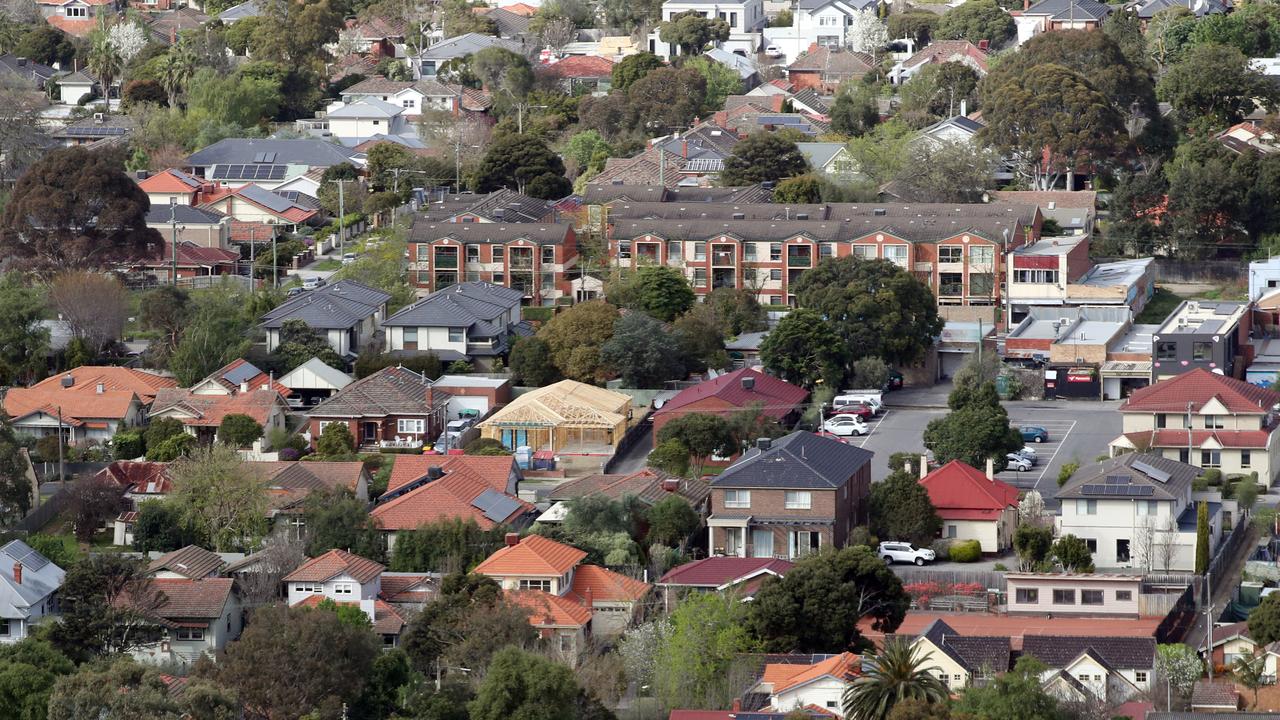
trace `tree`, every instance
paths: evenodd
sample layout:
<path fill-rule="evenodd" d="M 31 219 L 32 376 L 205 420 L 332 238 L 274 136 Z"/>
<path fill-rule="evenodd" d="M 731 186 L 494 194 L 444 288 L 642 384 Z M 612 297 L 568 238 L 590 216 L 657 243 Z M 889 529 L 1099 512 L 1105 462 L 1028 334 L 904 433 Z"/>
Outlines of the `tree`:
<path fill-rule="evenodd" d="M 523 98 L 529 91 L 533 83 L 533 77 L 529 60 L 525 57 L 505 48 L 493 46 L 479 50 L 467 60 L 469 68 L 480 81 L 483 88 L 495 94 L 504 91 L 515 98 Z"/>
<path fill-rule="evenodd" d="M 1260 688 L 1267 684 L 1266 655 L 1246 656 L 1242 655 L 1235 660 L 1230 669 L 1236 681 L 1252 692 L 1253 700 L 1251 707 L 1257 708 L 1258 703 L 1258 696 Z"/>
<path fill-rule="evenodd" d="M 761 359 L 765 368 L 785 381 L 810 389 L 821 383 L 838 389 L 844 376 L 848 357 L 845 342 L 818 311 L 802 307 L 787 314 L 765 338 L 761 345 Z"/>
<path fill-rule="evenodd" d="M 952 720 L 952 715 L 949 706 L 916 699 L 907 699 L 896 703 L 887 716 L 887 720 Z"/>
<path fill-rule="evenodd" d="M 906 541 L 919 545 L 927 546 L 938 536 L 942 526 L 942 522 L 931 502 L 927 491 L 915 476 L 900 469 L 881 482 L 873 484 L 870 499 L 871 531 L 874 535 L 885 540 Z"/>
<path fill-rule="evenodd" d="M 1010 426 L 1007 412 L 1001 404 L 993 383 L 986 382 L 971 390 L 958 386 L 947 400 L 951 411 L 948 415 L 929 421 L 923 436 L 925 445 L 930 448 L 939 462 L 946 463 L 958 459 L 974 467 L 981 467 L 990 459 L 998 472 L 1006 466 L 1006 454 L 1018 451 L 1023 445 L 1020 433 Z"/>
<path fill-rule="evenodd" d="M 962 39 L 977 44 L 984 40 L 989 41 L 992 46 L 998 46 L 1014 36 L 1015 26 L 1013 18 L 993 0 L 970 0 L 946 13 L 938 23 L 935 37 L 942 39 Z"/>
<path fill-rule="evenodd" d="M 1210 534 L 1207 503 L 1203 500 L 1198 503 L 1197 511 L 1195 570 L 1198 575 L 1203 574 L 1208 570 L 1210 555 L 1209 547 L 1210 541 Z"/>
<path fill-rule="evenodd" d="M 508 365 L 513 377 L 513 383 L 536 387 L 540 387 L 550 384 L 558 379 L 558 371 L 551 357 L 550 349 L 545 341 L 536 337 L 519 337 L 514 342 L 510 352 Z"/>
<path fill-rule="evenodd" d="M 341 549 L 369 559 L 381 561 L 384 555 L 383 541 L 375 522 L 369 515 L 366 502 L 359 500 L 346 488 L 311 492 L 304 503 L 303 512 L 307 534 L 307 554 L 315 558 L 332 549 Z"/>
<path fill-rule="evenodd" d="M 635 388 L 661 387 L 665 381 L 685 377 L 684 365 L 676 339 L 667 331 L 661 322 L 643 313 L 630 313 L 616 320 L 612 336 L 600 347 L 599 360 L 621 379 L 624 387 Z"/>
<path fill-rule="evenodd" d="M 138 507 L 138 514 L 133 524 L 133 549 L 138 552 L 168 552 L 179 549 L 190 544 L 199 544 L 199 539 L 183 514 L 181 509 L 174 504 L 157 500 L 142 502 Z"/>
<path fill-rule="evenodd" d="M 476 456 L 510 456 L 511 452 L 497 439 L 480 437 L 466 444 L 464 448 L 464 454 Z"/>
<path fill-rule="evenodd" d="M 914 700 L 932 704 L 944 704 L 950 695 L 948 689 L 937 677 L 935 668 L 926 666 L 927 657 L 921 655 L 917 648 L 903 638 L 886 639 L 882 650 L 865 658 L 861 674 L 848 684 L 843 697 L 844 716 L 861 720 L 885 720 L 898 703 Z"/>
<path fill-rule="evenodd" d="M 181 41 L 171 49 L 165 57 L 160 69 L 159 82 L 165 94 L 168 106 L 177 109 L 180 96 L 187 87 L 199 66 L 199 60 L 189 44 Z M 252 23 L 249 28 L 255 27 L 256 23 Z M 245 18 L 255 21 L 259 18 Z"/>
<path fill-rule="evenodd" d="M 699 525 L 699 516 L 685 499 L 673 494 L 663 498 L 649 508 L 645 515 L 649 528 L 646 538 L 648 542 L 683 548 L 686 542 Z"/>
<path fill-rule="evenodd" d="M 756 643 L 747 627 L 749 605 L 730 594 L 710 593 L 696 593 L 683 599 L 669 618 L 669 629 L 659 635 L 653 666 L 653 690 L 663 707 L 695 708 L 722 707 L 740 692 L 731 674 L 738 654 L 756 650 Z"/>
<path fill-rule="evenodd" d="M 684 477 L 688 475 L 690 468 L 690 450 L 684 443 L 678 440 L 671 439 L 657 444 L 648 457 L 647 462 L 649 466 L 675 476 Z"/>
<path fill-rule="evenodd" d="M 25 516 L 32 505 L 35 488 L 27 473 L 30 467 L 29 460 L 22 454 L 22 448 L 8 416 L 0 411 L 0 518 L 11 518 L 16 519 Z"/>
<path fill-rule="evenodd" d="M 76 56 L 76 47 L 70 40 L 69 36 L 48 24 L 34 26 L 24 34 L 14 50 L 15 54 L 46 65 L 60 64 L 65 65 Z"/>
<path fill-rule="evenodd" d="M 24 385 L 35 378 L 36 374 L 44 369 L 49 343 L 49 330 L 41 324 L 45 314 L 45 302 L 39 290 L 27 283 L 16 273 L 6 273 L 0 276 L 0 382 L 10 385 Z"/>
<path fill-rule="evenodd" d="M 721 316 L 717 308 L 708 303 L 700 303 L 692 308 L 673 323 L 673 335 L 680 348 L 680 353 L 688 370 L 692 372 L 701 372 L 709 368 L 726 368 L 729 364 L 729 359 L 725 349 L 726 319 Z"/>
<path fill-rule="evenodd" d="M 510 188 L 539 199 L 558 199 L 570 193 L 572 189 L 571 183 L 564 177 L 565 169 L 562 160 L 545 145 L 537 136 L 512 134 L 500 137 L 491 144 L 476 172 L 473 185 L 478 192 L 489 192 L 503 188 Z"/>
<path fill-rule="evenodd" d="M 709 19 L 696 10 L 677 14 L 659 25 L 659 37 L 662 42 L 677 47 L 682 55 L 700 55 L 708 44 L 714 42 L 722 42 L 728 39 L 731 28 L 724 19 Z"/>
<path fill-rule="evenodd" d="M 826 318 L 849 351 L 844 363 L 855 357 L 876 356 L 893 365 L 909 365 L 921 360 L 942 328 L 935 300 L 929 288 L 904 269 L 886 260 L 862 260 L 850 256 L 821 260 L 814 269 L 802 274 L 794 286 L 799 307 L 811 309 Z"/>
<path fill-rule="evenodd" d="M 1196 122 L 1215 129 L 1238 122 L 1260 103 L 1273 110 L 1279 100 L 1276 88 L 1258 71 L 1250 68 L 1248 57 L 1235 48 L 1219 45 L 1199 45 L 1188 50 L 1182 59 L 1171 66 L 1159 82 L 1156 89 L 1159 99 L 1170 103 L 1177 118 L 1185 124 Z"/>
<path fill-rule="evenodd" d="M 884 22 L 879 19 L 874 12 L 856 12 L 850 19 L 846 29 L 848 49 L 873 55 L 883 48 L 889 41 L 888 31 Z"/>
<path fill-rule="evenodd" d="M 243 357 L 252 343 L 248 330 L 254 319 L 248 311 L 248 299 L 243 292 L 228 285 L 217 287 L 202 293 L 195 301 L 195 307 L 169 362 L 169 368 L 181 386 L 190 386 L 237 358 Z"/>
<path fill-rule="evenodd" d="M 144 432 L 144 440 L 146 448 L 153 448 L 173 437 L 185 434 L 185 427 L 179 419 L 166 417 L 152 418 Z"/>
<path fill-rule="evenodd" d="M 760 131 L 750 135 L 735 145 L 730 155 L 725 158 L 720 183 L 726 186 L 749 185 L 767 181 L 776 181 L 804 173 L 808 167 L 807 161 L 794 142 L 774 133 Z"/>
<path fill-rule="evenodd" d="M 1204 673 L 1204 663 L 1193 648 L 1180 643 L 1158 645 L 1156 649 L 1155 669 L 1169 686 L 1171 693 L 1184 698 L 1189 695 L 1195 683 Z M 1253 634 L 1252 620 L 1257 608 L 1250 616 L 1250 632 L 1252 637 L 1258 637 Z M 1263 603 L 1265 606 L 1267 598 L 1263 598 Z M 1280 632 L 1273 637 L 1280 638 Z M 1275 605 L 1280 606 L 1279 601 Z"/>
<path fill-rule="evenodd" d="M 664 62 L 651 52 L 640 52 L 625 57 L 614 65 L 611 71 L 611 87 L 617 91 L 626 91 L 633 83 L 642 78 L 651 71 L 665 66 Z"/>
<path fill-rule="evenodd" d="M 255 470 L 245 465 L 235 450 L 222 444 L 196 450 L 191 457 L 175 463 L 170 470 L 174 491 L 170 501 L 182 508 L 183 516 L 199 534 L 213 544 L 216 551 L 225 553 L 264 533 L 267 507 L 266 483 Z"/>
<path fill-rule="evenodd" d="M 227 646 L 216 662 L 197 666 L 196 673 L 236 692 L 241 702 L 272 718 L 300 718 L 310 711 L 317 711 L 321 716 L 334 717 L 340 714 L 343 703 L 352 703 L 360 696 L 374 661 L 381 651 L 379 638 L 368 630 L 343 623 L 336 614 L 311 609 L 265 606 L 255 610 L 239 640 Z M 289 667 L 289 673 L 263 673 L 262 667 Z"/>
<path fill-rule="evenodd" d="M 127 650 L 150 638 L 144 628 L 151 622 L 143 616 L 161 605 L 165 599 L 154 587 L 139 559 L 116 554 L 92 554 L 85 557 L 68 569 L 61 588 L 62 619 L 50 628 L 48 638 L 53 645 L 74 661 L 81 662 Z"/>
<path fill-rule="evenodd" d="M 695 69 L 663 67 L 651 71 L 632 83 L 627 91 L 626 123 L 629 128 L 642 132 L 647 136 L 664 135 L 673 127 L 686 127 L 704 108 L 707 90 L 705 77 Z"/>
<path fill-rule="evenodd" d="M 112 479 L 95 476 L 81 480 L 72 487 L 70 503 L 74 520 L 74 529 L 77 540 L 84 543 L 91 542 L 94 536 L 108 520 L 112 520 L 128 507 L 128 503 L 123 497 L 123 489 Z"/>
<path fill-rule="evenodd" d="M 679 269 L 663 265 L 644 265 L 620 279 L 607 293 L 614 305 L 642 311 L 664 322 L 670 322 L 690 309 L 695 303 L 695 295 L 687 279 Z"/>
<path fill-rule="evenodd" d="M 858 388 L 878 389 L 886 387 L 889 380 L 891 368 L 879 357 L 869 356 L 857 360 L 852 363 L 852 370 L 851 379 L 853 387 Z"/>
<path fill-rule="evenodd" d="M 75 269 L 101 269 L 118 262 L 154 256 L 159 249 L 160 235 L 146 226 L 146 214 L 150 203 L 145 193 L 116 165 L 111 152 L 94 152 L 79 146 L 55 150 L 31 166 L 16 184 L 0 218 L 0 250 L 15 260 L 42 272 Z"/>
<path fill-rule="evenodd" d="M 779 181 L 773 192 L 773 201 L 777 203 L 798 204 L 815 204 L 821 202 L 822 180 L 812 172 Z"/>
<path fill-rule="evenodd" d="M 1052 547 L 1052 555 L 1063 567 L 1065 572 L 1082 573 L 1089 573 L 1094 571 L 1094 565 L 1091 552 L 1085 541 L 1071 534 L 1067 534 L 1056 541 Z"/>
<path fill-rule="evenodd" d="M 838 94 L 831 108 L 831 127 L 834 132 L 844 135 L 854 137 L 865 135 L 879 123 L 880 118 L 874 95 L 861 90 L 855 91 L 844 90 Z"/>
<path fill-rule="evenodd" d="M 517 718 L 524 720 L 570 720 L 576 717 L 575 706 L 581 692 L 571 670 L 564 665 L 516 648 L 505 648 L 494 655 L 487 674 L 477 690 L 476 698 L 468 704 L 471 720 L 507 720 Z"/>
<path fill-rule="evenodd" d="M 714 289 L 706 296 L 702 305 L 710 307 L 728 336 L 735 336 L 748 332 L 759 332 L 767 328 L 767 314 L 764 308 L 759 302 L 755 293 L 748 289 L 723 287 Z"/>
<path fill-rule="evenodd" d="M 537 337 L 546 344 L 553 362 L 563 376 L 581 382 L 602 383 L 609 378 L 609 369 L 601 359 L 601 348 L 612 336 L 614 326 L 619 316 L 617 308 L 605 301 L 592 301 L 580 303 L 565 311 L 557 314 L 539 330 Z"/>
<path fill-rule="evenodd" d="M 494 654 L 506 647 L 532 649 L 538 645 L 538 634 L 529 623 L 530 609 L 507 601 L 497 583 L 490 578 L 472 574 L 451 574 L 442 579 L 437 598 L 426 605 L 420 613 L 411 619 L 402 636 L 402 645 L 418 672 L 434 675 L 439 664 L 480 670 L 487 668 Z"/>
<path fill-rule="evenodd" d="M 677 416 L 663 425 L 657 434 L 656 439 L 659 444 L 672 440 L 676 440 L 686 447 L 697 462 L 695 474 L 700 475 L 702 463 L 712 455 L 727 456 L 737 451 L 736 443 L 729 425 L 725 419 L 717 415 L 695 412 Z"/>
<path fill-rule="evenodd" d="M 128 293 L 115 276 L 87 271 L 72 271 L 59 274 L 50 284 L 48 293 L 49 303 L 67 325 L 73 337 L 81 339 L 87 344 L 89 351 L 96 355 L 103 352 L 112 344 L 120 340 L 128 313 Z"/>
<path fill-rule="evenodd" d="M 1107 98 L 1083 75 L 1060 65 L 1041 64 L 1013 76 L 1002 76 L 984 85 L 983 114 L 988 124 L 979 134 L 979 138 L 989 147 L 1011 158 L 1024 176 L 1038 188 L 1053 187 L 1060 176 L 1087 162 L 1101 162 L 1111 159 L 1122 147 L 1127 136 L 1121 115 Z"/>
<path fill-rule="evenodd" d="M 597 130 L 584 130 L 573 135 L 566 144 L 563 155 L 568 160 L 572 160 L 579 174 L 583 173 L 590 167 L 594 167 L 593 159 L 602 153 L 606 158 L 614 151 Z"/>
<path fill-rule="evenodd" d="M 1060 706 L 1057 698 L 1044 690 L 1041 678 L 1047 668 L 1043 663 L 1031 656 L 1023 655 L 1016 663 L 1012 671 L 997 675 L 993 682 L 967 688 L 956 705 L 957 712 L 990 720 L 1068 720 L 1074 716 Z"/>
<path fill-rule="evenodd" d="M 273 354 L 282 371 L 289 371 L 316 357 L 331 367 L 340 367 L 344 365 L 344 361 L 333 349 L 326 338 L 308 325 L 305 321 L 297 319 L 283 321 L 279 330 L 279 342 Z"/>
<path fill-rule="evenodd" d="M 399 572 L 415 572 L 466 573 L 490 554 L 502 547 L 507 528 L 499 526 L 489 530 L 482 529 L 473 519 L 448 518 L 423 524 L 414 530 L 398 533 L 390 558 L 390 569 Z"/>
<path fill-rule="evenodd" d="M 355 450 L 355 441 L 346 423 L 330 423 L 325 426 L 316 442 L 316 450 L 318 455 L 325 457 L 344 457 L 353 454 Z"/>
<path fill-rule="evenodd" d="M 248 415 L 234 413 L 225 415 L 218 429 L 217 436 L 223 442 L 235 448 L 247 448 L 263 436 L 263 428 L 258 422 Z"/>
<path fill-rule="evenodd" d="M 736 71 L 718 61 L 706 56 L 697 56 L 685 62 L 682 67 L 695 69 L 702 74 L 706 81 L 706 97 L 704 101 L 704 111 L 713 112 L 722 108 L 726 97 L 731 95 L 740 94 L 743 88 L 741 76 Z"/>
<path fill-rule="evenodd" d="M 180 340 L 183 330 L 190 319 L 191 307 L 190 296 L 184 291 L 170 285 L 165 285 L 145 293 L 139 301 L 140 313 L 139 321 L 143 328 L 159 334 L 149 345 L 147 352 L 158 367 L 166 367 Z"/>
<path fill-rule="evenodd" d="M 998 159 L 988 150 L 964 141 L 917 142 L 908 152 L 908 161 L 895 179 L 897 190 L 904 201 L 928 203 L 961 203 L 980 202 L 984 192 L 995 185 L 994 174 Z"/>
<path fill-rule="evenodd" d="M 112 663 L 82 667 L 79 672 L 61 676 L 48 697 L 47 716 L 49 720 L 80 720 L 88 718 L 191 718 L 195 720 L 233 720 L 239 716 L 239 706 L 224 690 L 204 681 L 192 681 L 178 694 L 172 693 L 159 668 L 139 663 L 131 658 L 116 658 Z"/>
<path fill-rule="evenodd" d="M 18 642 L 0 647 L 0 705 L 9 709 L 9 716 L 18 720 L 46 720 L 49 702 L 55 683 L 60 677 L 72 674 L 75 670 L 74 664 L 45 640 L 28 637 Z"/>
<path fill-rule="evenodd" d="M 1013 546 L 1022 564 L 1030 568 L 1034 568 L 1048 558 L 1053 546 L 1053 532 L 1051 528 L 1039 525 L 1023 524 L 1016 529 L 1013 538 Z"/>
<path fill-rule="evenodd" d="M 774 651 L 836 653 L 846 651 L 859 652 L 869 645 L 856 626 L 860 620 L 871 619 L 873 629 L 890 634 L 901 624 L 911 601 L 900 580 L 869 547 L 859 545 L 838 550 L 825 549 L 800 560 L 785 577 L 765 582 L 757 592 L 751 606 L 750 626 L 767 648 Z"/>
<path fill-rule="evenodd" d="M 88 53 L 86 59 L 86 68 L 101 81 L 103 88 L 110 88 L 123 69 L 124 61 L 116 47 L 111 42 L 106 16 L 100 16 L 97 22 L 97 29 L 90 33 Z"/>
<path fill-rule="evenodd" d="M 928 45 L 940 19 L 938 15 L 925 11 L 909 11 L 899 14 L 892 14 L 888 20 L 888 34 L 893 38 L 908 38 L 913 39 L 918 47 L 923 47 Z"/>

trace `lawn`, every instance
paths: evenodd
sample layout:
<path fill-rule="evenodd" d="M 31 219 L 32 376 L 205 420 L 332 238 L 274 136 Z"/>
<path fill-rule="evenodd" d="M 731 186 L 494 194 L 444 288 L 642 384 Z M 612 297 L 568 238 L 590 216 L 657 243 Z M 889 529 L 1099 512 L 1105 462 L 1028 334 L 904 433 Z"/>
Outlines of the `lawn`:
<path fill-rule="evenodd" d="M 1162 287 L 1157 286 L 1153 295 L 1141 313 L 1135 319 L 1135 323 L 1146 324 L 1161 324 L 1183 300 L 1183 298 Z"/>
<path fill-rule="evenodd" d="M 307 267 L 306 270 L 323 271 L 335 271 L 341 268 L 342 266 L 340 261 L 332 258 L 326 258 Z"/>

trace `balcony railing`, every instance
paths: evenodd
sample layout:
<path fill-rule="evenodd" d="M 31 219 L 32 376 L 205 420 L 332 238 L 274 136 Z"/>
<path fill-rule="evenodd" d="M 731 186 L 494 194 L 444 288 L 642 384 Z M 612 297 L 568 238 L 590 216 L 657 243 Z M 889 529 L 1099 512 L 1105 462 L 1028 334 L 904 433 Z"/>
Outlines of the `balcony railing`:
<path fill-rule="evenodd" d="M 456 270 L 458 267 L 458 262 L 456 256 L 436 256 L 434 266 L 438 269 Z"/>
<path fill-rule="evenodd" d="M 736 259 L 736 254 L 732 252 L 716 252 L 712 254 L 712 262 L 713 266 L 724 266 L 731 267 L 735 265 Z"/>
<path fill-rule="evenodd" d="M 812 267 L 812 255 L 787 255 L 787 267 Z"/>
<path fill-rule="evenodd" d="M 509 270 L 532 270 L 533 266 L 532 258 L 513 258 L 506 263 Z"/>
<path fill-rule="evenodd" d="M 944 283 L 939 286 L 939 297 L 958 297 L 963 296 L 963 283 Z"/>

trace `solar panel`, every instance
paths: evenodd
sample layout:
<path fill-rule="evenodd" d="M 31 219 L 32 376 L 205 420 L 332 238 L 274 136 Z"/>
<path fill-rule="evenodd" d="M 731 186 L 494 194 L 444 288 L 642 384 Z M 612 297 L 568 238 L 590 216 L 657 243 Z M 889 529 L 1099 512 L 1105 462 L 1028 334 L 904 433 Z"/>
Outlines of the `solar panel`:
<path fill-rule="evenodd" d="M 1144 461 L 1136 460 L 1130 464 L 1136 470 L 1142 472 L 1158 482 L 1165 483 L 1170 479 L 1171 475 L 1169 472 L 1159 469 Z"/>
<path fill-rule="evenodd" d="M 1215 310 L 1215 315 L 1231 315 L 1236 311 L 1237 307 L 1232 305 L 1218 305 Z"/>
<path fill-rule="evenodd" d="M 1130 483 L 1130 479 L 1128 476 L 1120 475 L 1110 475 L 1105 478 L 1106 483 L 1110 485 L 1121 485 Z"/>
<path fill-rule="evenodd" d="M 237 385 L 254 377 L 262 372 L 251 364 L 246 362 L 234 368 L 223 376 L 225 380 Z"/>
<path fill-rule="evenodd" d="M 47 565 L 51 562 L 38 552 L 20 541 L 15 540 L 5 546 L 4 551 L 17 562 L 20 562 L 24 566 L 33 570 L 39 570 Z"/>
<path fill-rule="evenodd" d="M 472 505 L 481 511 L 486 518 L 499 523 L 505 520 L 520 507 L 520 501 L 491 489 L 486 489 L 472 501 Z"/>
<path fill-rule="evenodd" d="M 79 127 L 68 129 L 67 133 L 73 135 L 99 137 L 124 135 L 127 131 L 125 128 L 117 127 Z"/>

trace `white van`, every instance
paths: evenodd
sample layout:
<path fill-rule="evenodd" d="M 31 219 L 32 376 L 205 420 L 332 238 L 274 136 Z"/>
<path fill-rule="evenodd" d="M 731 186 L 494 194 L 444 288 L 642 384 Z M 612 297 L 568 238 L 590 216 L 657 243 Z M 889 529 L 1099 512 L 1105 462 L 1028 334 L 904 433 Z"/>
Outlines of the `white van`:
<path fill-rule="evenodd" d="M 849 405 L 860 404 L 865 405 L 870 408 L 874 414 L 878 415 L 883 412 L 884 406 L 880 392 L 871 393 L 870 391 L 844 391 L 844 393 L 835 397 L 832 402 L 832 407 L 840 407 Z"/>

